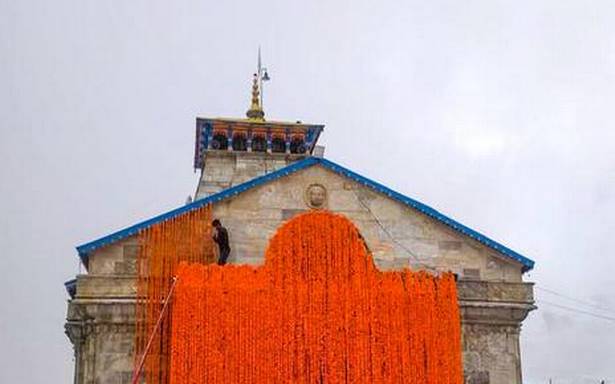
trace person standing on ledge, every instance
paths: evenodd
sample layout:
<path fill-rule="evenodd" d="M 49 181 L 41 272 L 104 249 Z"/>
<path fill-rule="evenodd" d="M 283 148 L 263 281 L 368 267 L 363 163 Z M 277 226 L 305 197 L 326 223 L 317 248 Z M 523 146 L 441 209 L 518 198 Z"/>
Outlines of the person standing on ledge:
<path fill-rule="evenodd" d="M 217 243 L 218 247 L 219 253 L 218 265 L 225 265 L 230 252 L 228 232 L 226 228 L 222 226 L 221 221 L 215 218 L 212 222 L 212 226 L 214 227 L 215 231 L 213 235 L 213 240 Z"/>

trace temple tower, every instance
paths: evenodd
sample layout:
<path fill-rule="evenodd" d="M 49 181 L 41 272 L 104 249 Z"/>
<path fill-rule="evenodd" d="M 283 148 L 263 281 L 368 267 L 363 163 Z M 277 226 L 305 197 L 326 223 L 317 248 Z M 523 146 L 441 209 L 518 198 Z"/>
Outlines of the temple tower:
<path fill-rule="evenodd" d="M 266 121 L 260 89 L 262 72 L 260 68 L 254 75 L 250 109 L 246 112 L 247 118 L 243 119 L 209 118 L 197 117 L 196 122 L 196 133 L 194 167 L 202 172 L 194 199 L 202 198 L 284 167 L 295 161 L 311 156 L 322 156 L 324 148 L 315 146 L 324 126 L 315 124 L 305 124 L 299 121 L 294 122 Z"/>
<path fill-rule="evenodd" d="M 208 205 L 214 218 L 220 219 L 229 231 L 231 250 L 229 264 L 262 266 L 267 245 L 277 229 L 297 215 L 315 209 L 323 209 L 345 216 L 357 227 L 380 271 L 394 271 L 406 268 L 436 272 L 454 272 L 458 277 L 457 290 L 461 321 L 464 379 L 467 384 L 522 384 L 519 336 L 523 319 L 535 308 L 532 283 L 525 280 L 525 273 L 535 267 L 532 260 L 432 208 L 427 205 L 323 157 L 324 148 L 316 146 L 324 125 L 266 120 L 262 99 L 262 83 L 267 75 L 259 67 L 252 83 L 251 102 L 245 118 L 197 118 L 194 165 L 201 173 L 194 201 L 77 246 L 77 254 L 86 270 L 65 283 L 69 298 L 65 328 L 75 353 L 75 384 L 130 383 L 134 371 L 138 259 L 144 243 L 140 235 L 151 228 L 185 216 Z"/>

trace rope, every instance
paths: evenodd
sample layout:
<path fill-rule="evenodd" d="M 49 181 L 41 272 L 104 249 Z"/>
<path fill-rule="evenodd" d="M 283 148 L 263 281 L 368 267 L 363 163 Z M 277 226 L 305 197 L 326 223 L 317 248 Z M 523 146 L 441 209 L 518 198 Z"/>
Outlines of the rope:
<path fill-rule="evenodd" d="M 413 252 L 395 238 L 387 229 L 384 225 L 374 213 L 371 209 L 361 198 L 358 194 L 354 187 L 352 189 L 353 193 L 359 202 L 370 214 L 378 225 L 388 236 L 395 244 L 411 256 L 420 266 L 433 272 L 438 273 L 437 269 L 427 264 Z"/>
<path fill-rule="evenodd" d="M 177 277 L 173 277 L 173 281 L 168 294 L 164 302 L 162 310 L 154 328 L 149 338 L 148 342 L 142 355 L 138 365 L 134 372 L 132 377 L 131 384 L 137 384 L 139 380 L 140 375 L 148 353 L 156 333 L 162 322 L 165 313 L 168 306 L 178 280 Z"/>

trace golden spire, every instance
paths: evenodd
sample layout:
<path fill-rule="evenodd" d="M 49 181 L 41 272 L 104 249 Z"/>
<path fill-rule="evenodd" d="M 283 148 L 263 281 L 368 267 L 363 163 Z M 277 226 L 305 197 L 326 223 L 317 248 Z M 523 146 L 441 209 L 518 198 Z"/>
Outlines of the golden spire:
<path fill-rule="evenodd" d="M 255 73 L 253 78 L 252 93 L 251 107 L 246 114 L 249 119 L 257 121 L 265 121 L 264 116 L 265 115 L 260 101 L 259 94 L 260 94 L 259 89 L 259 76 Z"/>

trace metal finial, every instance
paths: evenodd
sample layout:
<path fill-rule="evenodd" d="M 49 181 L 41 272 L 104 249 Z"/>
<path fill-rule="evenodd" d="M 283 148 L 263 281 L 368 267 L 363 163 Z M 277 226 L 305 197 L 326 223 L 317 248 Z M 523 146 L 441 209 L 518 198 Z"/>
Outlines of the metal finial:
<path fill-rule="evenodd" d="M 264 116 L 264 112 L 261 105 L 259 95 L 260 95 L 259 86 L 259 76 L 255 73 L 253 78 L 252 93 L 251 105 L 249 109 L 246 114 L 249 119 L 261 121 L 265 121 Z"/>

